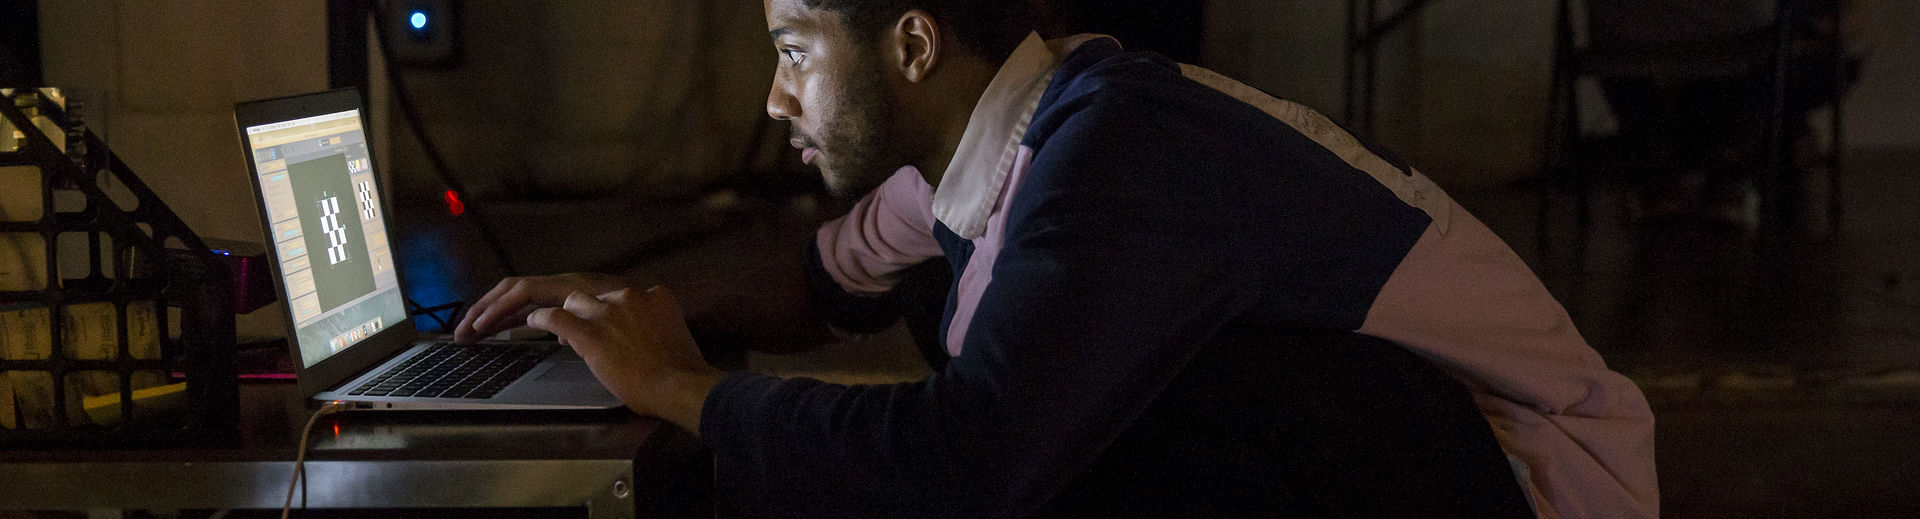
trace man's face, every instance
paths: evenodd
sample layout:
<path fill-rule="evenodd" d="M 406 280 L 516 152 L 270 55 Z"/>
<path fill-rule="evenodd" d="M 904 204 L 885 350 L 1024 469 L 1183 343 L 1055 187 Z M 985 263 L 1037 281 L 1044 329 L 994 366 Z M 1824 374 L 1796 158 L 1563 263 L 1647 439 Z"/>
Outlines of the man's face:
<path fill-rule="evenodd" d="M 855 38 L 846 31 L 837 13 L 805 6 L 802 0 L 764 0 L 771 37 L 779 58 L 766 109 L 771 117 L 792 122 L 790 144 L 802 150 L 803 161 L 820 168 L 829 191 L 839 197 L 858 198 L 883 183 L 898 168 L 908 163 L 895 148 L 881 145 L 890 137 L 901 137 L 894 131 L 897 104 L 884 87 L 884 67 L 876 49 L 864 38 Z"/>

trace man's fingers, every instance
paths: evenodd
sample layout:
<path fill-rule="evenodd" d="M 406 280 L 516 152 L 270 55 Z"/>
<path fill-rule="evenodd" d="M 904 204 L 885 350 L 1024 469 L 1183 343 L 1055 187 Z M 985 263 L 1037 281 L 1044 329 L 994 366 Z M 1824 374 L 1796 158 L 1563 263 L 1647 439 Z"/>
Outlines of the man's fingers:
<path fill-rule="evenodd" d="M 521 314 L 521 309 L 531 303 L 537 303 L 536 298 L 538 288 L 531 282 L 523 281 L 514 285 L 513 287 L 490 304 L 474 323 L 474 328 L 476 332 L 484 335 L 499 331 L 504 321 Z"/>
<path fill-rule="evenodd" d="M 629 287 L 601 294 L 596 298 L 602 301 L 612 303 L 622 303 L 634 300 L 637 293 L 635 289 Z"/>
<path fill-rule="evenodd" d="M 587 285 L 593 285 L 582 280 L 591 280 L 578 275 L 570 275 L 535 277 L 517 277 L 504 279 L 472 305 L 454 329 L 456 341 L 471 342 L 489 334 L 526 322 L 534 308 L 564 304 L 575 316 L 593 319 L 603 314 L 604 305 L 590 295 L 581 294 L 575 289 Z M 573 301 L 578 296 L 582 301 Z"/>
<path fill-rule="evenodd" d="M 484 313 L 492 302 L 503 294 L 518 282 L 518 278 L 507 278 L 500 282 L 469 307 L 455 328 L 456 341 L 469 342 L 477 335 L 476 327 L 478 318 Z"/>
<path fill-rule="evenodd" d="M 590 319 L 596 318 L 604 314 L 607 303 L 582 291 L 574 291 L 567 296 L 562 307 L 575 315 Z"/>
<path fill-rule="evenodd" d="M 456 337 L 463 331 L 472 336 L 470 340 L 486 334 L 491 322 L 498 318 L 488 318 L 489 314 L 498 314 L 497 308 L 507 296 L 517 290 L 526 290 L 521 288 L 528 284 L 529 280 L 525 278 L 514 277 L 503 280 L 469 308 L 467 317 L 463 321 L 462 325 L 456 331 Z"/>
<path fill-rule="evenodd" d="M 656 285 L 634 295 L 638 298 L 646 300 L 648 304 L 663 311 L 674 319 L 684 320 L 684 313 L 671 290 L 663 285 Z"/>
<path fill-rule="evenodd" d="M 553 333 L 560 337 L 563 342 L 576 342 L 570 338 L 584 335 L 590 331 L 591 324 L 586 320 L 562 308 L 546 307 L 535 311 L 528 316 L 527 321 L 528 326 Z"/>
<path fill-rule="evenodd" d="M 672 319 L 683 320 L 684 315 L 671 291 L 664 286 L 656 285 L 644 290 L 629 288 L 603 294 L 596 298 L 610 306 L 616 305 L 620 308 L 644 312 L 650 315 L 657 315 Z"/>
<path fill-rule="evenodd" d="M 496 300 L 515 287 L 522 283 L 523 279 L 510 277 L 502 280 L 473 304 L 470 308 L 483 310 Z M 478 314 L 473 314 L 476 318 Z"/>

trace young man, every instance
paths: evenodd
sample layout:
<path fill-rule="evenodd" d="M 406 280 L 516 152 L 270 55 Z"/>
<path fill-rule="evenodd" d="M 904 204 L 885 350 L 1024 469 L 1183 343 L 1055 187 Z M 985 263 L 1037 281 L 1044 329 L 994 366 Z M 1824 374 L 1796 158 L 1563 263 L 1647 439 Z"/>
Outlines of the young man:
<path fill-rule="evenodd" d="M 600 380 L 633 409 L 696 431 L 714 451 L 721 510 L 740 515 L 917 517 L 1249 515 L 1408 517 L 1655 517 L 1651 415 L 1640 392 L 1587 347 L 1560 306 L 1507 247 L 1423 176 L 1373 153 L 1321 116 L 1205 70 L 1122 49 L 1117 41 L 1094 35 L 1042 42 L 1015 0 L 765 0 L 770 33 L 781 58 L 767 105 L 771 116 L 793 123 L 794 143 L 836 194 L 863 197 L 850 214 L 823 226 L 808 253 L 813 301 L 843 327 L 868 328 L 895 320 L 887 296 L 904 268 L 943 255 L 956 271 L 942 337 L 951 362 L 927 381 L 885 386 L 848 386 L 717 371 L 705 365 L 667 290 L 627 290 L 604 278 L 577 275 L 507 280 L 481 300 L 459 328 L 462 341 L 519 323 L 551 331 L 584 355 Z"/>

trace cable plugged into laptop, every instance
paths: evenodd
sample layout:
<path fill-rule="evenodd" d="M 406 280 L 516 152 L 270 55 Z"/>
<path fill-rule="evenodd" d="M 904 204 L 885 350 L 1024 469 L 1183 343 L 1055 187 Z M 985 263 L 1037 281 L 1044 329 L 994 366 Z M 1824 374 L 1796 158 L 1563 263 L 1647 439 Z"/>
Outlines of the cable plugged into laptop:
<path fill-rule="evenodd" d="M 349 403 L 338 400 L 329 402 L 314 412 L 302 431 L 297 449 L 296 462 L 284 503 L 281 518 L 286 519 L 290 516 L 291 505 L 295 489 L 300 487 L 304 476 L 304 460 L 309 444 L 309 440 L 311 431 L 321 417 L 349 409 Z M 302 492 L 303 509 L 306 501 L 306 494 Z"/>

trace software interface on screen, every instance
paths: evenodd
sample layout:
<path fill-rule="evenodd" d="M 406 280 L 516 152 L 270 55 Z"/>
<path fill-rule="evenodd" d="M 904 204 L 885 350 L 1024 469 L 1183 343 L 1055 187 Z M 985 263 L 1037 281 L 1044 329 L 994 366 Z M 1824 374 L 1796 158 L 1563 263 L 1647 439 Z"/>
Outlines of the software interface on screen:
<path fill-rule="evenodd" d="M 282 280 L 304 366 L 309 367 L 389 326 L 402 322 L 406 316 L 381 212 L 379 193 L 358 109 L 246 128 Z"/>

